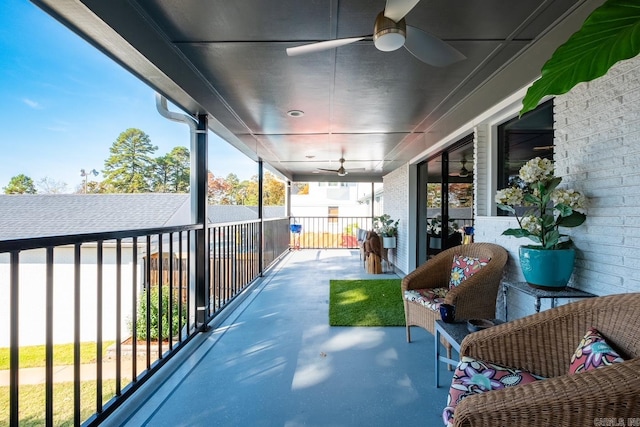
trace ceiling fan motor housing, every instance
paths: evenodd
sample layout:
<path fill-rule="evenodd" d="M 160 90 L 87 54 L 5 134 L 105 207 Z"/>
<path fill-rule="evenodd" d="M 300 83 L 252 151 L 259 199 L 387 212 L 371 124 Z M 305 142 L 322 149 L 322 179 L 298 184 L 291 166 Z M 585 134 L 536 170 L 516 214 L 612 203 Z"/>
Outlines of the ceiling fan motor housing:
<path fill-rule="evenodd" d="M 406 22 L 404 18 L 397 23 L 394 21 L 384 16 L 384 11 L 379 13 L 375 21 L 373 38 L 374 44 L 379 51 L 393 51 L 398 49 L 404 45 L 406 34 Z"/>

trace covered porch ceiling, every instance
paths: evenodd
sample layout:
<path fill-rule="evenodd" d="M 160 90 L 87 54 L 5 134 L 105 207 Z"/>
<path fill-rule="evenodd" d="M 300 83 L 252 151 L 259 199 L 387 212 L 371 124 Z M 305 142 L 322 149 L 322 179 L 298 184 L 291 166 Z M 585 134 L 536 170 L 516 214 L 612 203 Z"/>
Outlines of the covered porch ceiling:
<path fill-rule="evenodd" d="M 351 181 L 380 181 L 385 174 L 420 156 L 434 144 L 537 77 L 544 62 L 603 0 L 421 0 L 405 16 L 407 24 L 437 36 L 462 53 L 466 59 L 444 67 L 434 67 L 419 60 L 403 48 L 390 52 L 377 51 L 370 37 L 341 47 L 298 56 L 287 56 L 285 49 L 317 41 L 372 34 L 376 15 L 386 8 L 384 0 L 180 0 L 32 0 L 39 6 L 146 82 L 191 115 L 208 114 L 210 129 L 254 160 L 261 159 L 292 181 L 317 181 L 341 179 Z M 342 177 L 319 169 L 338 169 L 341 157 L 349 175 Z M 289 110 L 304 111 L 303 117 L 290 117 Z"/>

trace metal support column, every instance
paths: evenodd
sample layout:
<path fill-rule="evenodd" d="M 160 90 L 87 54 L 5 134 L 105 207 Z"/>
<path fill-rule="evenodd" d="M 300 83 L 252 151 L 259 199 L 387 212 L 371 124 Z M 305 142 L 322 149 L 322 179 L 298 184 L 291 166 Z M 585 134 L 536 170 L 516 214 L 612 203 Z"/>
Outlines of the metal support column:
<path fill-rule="evenodd" d="M 208 273 L 209 259 L 207 202 L 208 148 L 208 117 L 205 113 L 198 116 L 195 140 L 195 147 L 192 147 L 192 173 L 195 177 L 195 183 L 193 178 L 191 187 L 193 207 L 196 217 L 196 222 L 203 225 L 202 229 L 196 230 L 195 248 L 196 254 L 195 296 L 196 312 L 196 326 L 203 328 L 207 320 L 207 310 L 209 298 Z"/>

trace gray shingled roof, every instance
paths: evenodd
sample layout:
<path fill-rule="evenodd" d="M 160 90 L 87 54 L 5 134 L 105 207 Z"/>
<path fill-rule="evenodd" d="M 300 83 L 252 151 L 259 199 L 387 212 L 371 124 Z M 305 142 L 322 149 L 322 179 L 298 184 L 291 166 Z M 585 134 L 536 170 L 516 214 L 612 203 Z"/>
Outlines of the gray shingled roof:
<path fill-rule="evenodd" d="M 208 210 L 209 223 L 221 223 L 241 221 L 254 220 L 258 218 L 258 210 L 257 206 L 216 205 L 209 205 Z M 285 208 L 282 206 L 265 206 L 263 210 L 265 218 L 279 218 L 285 216 Z"/>
<path fill-rule="evenodd" d="M 73 234 L 122 230 L 151 228 L 177 224 L 173 222 L 169 224 L 182 206 L 188 203 L 189 196 L 184 194 L 104 194 L 100 195 L 84 194 L 59 194 L 55 195 L 0 195 L 0 240 Z"/>
<path fill-rule="evenodd" d="M 188 224 L 190 216 L 189 211 L 190 207 L 189 194 L 171 194 L 149 193 L 147 194 L 104 194 L 98 195 L 86 194 L 26 195 L 0 195 L 0 240 L 7 240 L 25 238 L 123 230 L 152 228 Z M 257 219 L 257 207 L 210 205 L 209 210 L 209 223 L 231 222 Z M 265 207 L 265 218 L 282 217 L 285 211 L 283 207 Z"/>

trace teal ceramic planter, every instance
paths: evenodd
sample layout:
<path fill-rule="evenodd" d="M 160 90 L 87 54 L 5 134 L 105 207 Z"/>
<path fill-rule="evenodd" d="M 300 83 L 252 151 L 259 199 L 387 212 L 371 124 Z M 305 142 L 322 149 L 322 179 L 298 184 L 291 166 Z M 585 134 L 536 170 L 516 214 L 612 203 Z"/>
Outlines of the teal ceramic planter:
<path fill-rule="evenodd" d="M 542 289 L 549 290 L 561 290 L 565 288 L 570 278 L 574 268 L 575 258 L 575 249 L 544 250 L 525 246 L 520 246 L 519 253 L 520 265 L 525 279 L 531 286 Z"/>

